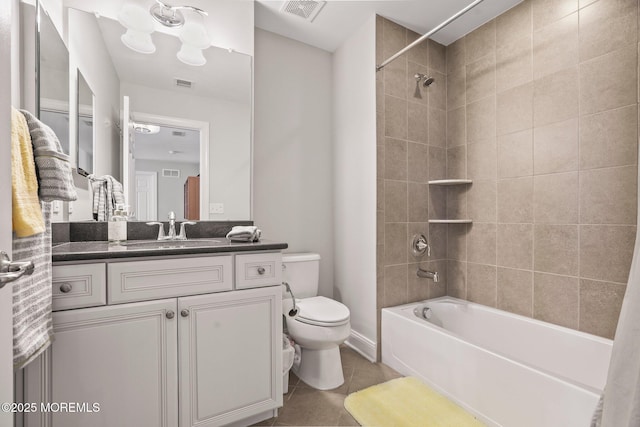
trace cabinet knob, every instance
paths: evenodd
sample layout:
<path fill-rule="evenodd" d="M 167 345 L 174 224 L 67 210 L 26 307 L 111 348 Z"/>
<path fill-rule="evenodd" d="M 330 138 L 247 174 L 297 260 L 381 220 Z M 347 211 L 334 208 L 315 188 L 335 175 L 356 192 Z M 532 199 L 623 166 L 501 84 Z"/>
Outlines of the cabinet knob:
<path fill-rule="evenodd" d="M 169 309 L 166 313 L 166 318 L 169 319 L 173 319 L 175 315 L 174 311 L 170 310 Z"/>
<path fill-rule="evenodd" d="M 72 285 L 68 283 L 64 283 L 60 285 L 60 288 L 59 288 L 62 293 L 69 293 L 72 289 Z"/>
<path fill-rule="evenodd" d="M 266 271 L 264 267 L 261 266 L 257 268 L 257 271 L 259 275 L 263 275 L 265 272 Z"/>
<path fill-rule="evenodd" d="M 189 315 L 189 311 L 188 309 L 185 309 L 181 310 L 181 316 L 184 317 L 188 317 Z"/>

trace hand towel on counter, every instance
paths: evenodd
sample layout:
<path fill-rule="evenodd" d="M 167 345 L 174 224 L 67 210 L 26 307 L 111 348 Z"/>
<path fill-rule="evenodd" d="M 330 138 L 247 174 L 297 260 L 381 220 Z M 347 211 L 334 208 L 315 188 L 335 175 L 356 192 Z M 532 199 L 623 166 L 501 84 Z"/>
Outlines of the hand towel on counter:
<path fill-rule="evenodd" d="M 45 232 L 33 236 L 21 238 L 14 236 L 12 248 L 13 261 L 26 261 L 31 260 L 34 264 L 34 272 L 30 275 L 22 277 L 12 282 L 13 294 L 13 345 L 14 369 L 21 369 L 48 348 L 51 343 L 53 335 L 52 324 L 52 278 L 51 255 L 51 205 L 48 201 L 41 203 L 45 226 Z"/>
<path fill-rule="evenodd" d="M 64 154 L 60 143 L 56 135 L 52 129 L 39 120 L 32 114 L 25 110 L 20 110 L 26 119 L 31 137 L 39 181 L 39 196 L 42 201 L 50 202 L 55 200 L 68 201 L 73 201 L 77 199 L 77 193 L 73 181 L 72 171 L 68 155 Z"/>
<path fill-rule="evenodd" d="M 45 227 L 40 202 L 38 198 L 38 184 L 33 155 L 32 144 L 27 122 L 23 115 L 12 107 L 11 128 L 11 154 L 12 176 L 12 206 L 13 230 L 17 237 L 26 237 L 45 232 Z"/>
<path fill-rule="evenodd" d="M 117 205 L 125 205 L 123 185 L 111 176 L 107 175 L 97 178 L 90 175 L 89 178 L 91 182 L 93 194 L 93 215 L 95 220 L 100 221 L 109 221 Z"/>
<path fill-rule="evenodd" d="M 239 242 L 258 242 L 261 236 L 261 230 L 254 226 L 234 226 L 230 232 L 226 236 L 226 238 L 232 241 Z"/>

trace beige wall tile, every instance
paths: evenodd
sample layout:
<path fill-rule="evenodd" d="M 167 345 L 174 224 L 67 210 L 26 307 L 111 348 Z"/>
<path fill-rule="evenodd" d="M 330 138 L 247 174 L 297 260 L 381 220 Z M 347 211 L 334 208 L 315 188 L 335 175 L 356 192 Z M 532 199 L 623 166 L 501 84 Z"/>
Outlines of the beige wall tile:
<path fill-rule="evenodd" d="M 466 112 L 466 127 L 467 143 L 477 142 L 495 138 L 496 132 L 495 120 L 496 120 L 496 97 L 492 95 L 467 105 Z"/>
<path fill-rule="evenodd" d="M 428 119 L 429 125 L 428 144 L 432 146 L 446 147 L 446 111 L 429 107 L 429 115 Z"/>
<path fill-rule="evenodd" d="M 520 269 L 524 269 L 531 270 L 533 266 L 533 224 L 497 224 L 497 265 L 499 266 Z"/>
<path fill-rule="evenodd" d="M 428 169 L 429 173 L 429 180 L 433 180 L 444 179 L 446 176 L 446 149 L 437 147 L 430 146 L 428 149 L 429 151 L 429 165 Z"/>
<path fill-rule="evenodd" d="M 447 177 L 456 179 L 457 178 L 466 178 L 466 151 L 467 147 L 463 145 L 447 149 Z"/>
<path fill-rule="evenodd" d="M 492 54 L 495 48 L 496 29 L 495 28 L 495 20 L 492 20 L 478 28 L 466 36 L 466 63 L 470 64 L 487 55 Z"/>
<path fill-rule="evenodd" d="M 498 180 L 497 186 L 498 214 L 498 222 L 505 223 L 529 223 L 533 222 L 533 177 L 524 177 L 520 178 Z"/>
<path fill-rule="evenodd" d="M 428 51 L 429 67 L 443 74 L 447 74 L 446 61 L 446 47 L 432 40 L 428 40 Z"/>
<path fill-rule="evenodd" d="M 586 224 L 624 224 L 635 225 L 637 216 L 637 166 L 625 166 L 622 167 L 585 170 L 580 172 L 580 222 Z"/>
<path fill-rule="evenodd" d="M 447 258 L 460 261 L 466 261 L 466 245 L 468 225 L 466 224 L 448 224 Z"/>
<path fill-rule="evenodd" d="M 625 46 L 615 51 L 580 64 L 580 114 L 590 114 L 637 103 L 637 89 L 638 85 L 637 70 L 638 47 L 636 42 Z"/>
<path fill-rule="evenodd" d="M 477 222 L 496 222 L 497 184 L 496 180 L 475 180 L 466 192 L 467 198 L 467 213 L 468 217 Z"/>
<path fill-rule="evenodd" d="M 452 147 L 466 144 L 466 110 L 464 106 L 457 109 L 448 111 L 447 116 L 447 132 L 446 136 L 447 140 L 447 147 Z"/>
<path fill-rule="evenodd" d="M 456 68 L 449 72 L 447 76 L 447 110 L 451 110 L 465 105 L 466 101 L 466 69 L 463 65 L 462 67 Z"/>
<path fill-rule="evenodd" d="M 431 259 L 435 260 L 440 259 L 447 259 L 447 224 L 428 224 L 428 243 L 430 247 L 431 251 Z"/>
<path fill-rule="evenodd" d="M 407 52 L 408 60 L 428 67 L 428 45 L 426 41 L 424 41 L 411 49 Z M 407 30 L 407 45 L 412 43 L 420 37 L 421 35 L 411 30 Z"/>
<path fill-rule="evenodd" d="M 378 210 L 376 212 L 376 241 L 379 242 L 384 242 L 385 232 L 385 230 L 384 211 Z"/>
<path fill-rule="evenodd" d="M 408 302 L 407 285 L 407 267 L 406 263 L 401 265 L 385 266 L 384 297 L 384 307 L 391 307 L 407 303 Z"/>
<path fill-rule="evenodd" d="M 491 139 L 467 145 L 467 177 L 474 180 L 479 179 L 495 179 L 496 177 L 497 162 L 496 145 L 495 138 L 491 138 Z"/>
<path fill-rule="evenodd" d="M 379 178 L 377 181 L 376 195 L 377 199 L 377 210 L 384 212 L 384 207 L 385 207 L 384 203 L 385 199 L 384 194 L 384 179 Z"/>
<path fill-rule="evenodd" d="M 584 61 L 615 50 L 625 43 L 637 42 L 638 20 L 638 6 L 636 0 L 622 0 L 620 1 L 598 1 L 580 10 L 580 59 Z"/>
<path fill-rule="evenodd" d="M 427 269 L 428 262 L 423 262 L 421 263 L 415 263 L 407 264 L 407 278 L 408 284 L 407 291 L 408 295 L 407 302 L 415 302 L 425 300 L 429 298 L 429 284 L 430 280 L 418 277 L 416 273 L 417 269 L 420 268 Z"/>
<path fill-rule="evenodd" d="M 533 124 L 533 84 L 529 83 L 505 91 L 497 95 L 496 123 L 497 129 L 497 135 L 503 135 L 531 128 Z"/>
<path fill-rule="evenodd" d="M 576 329 L 578 328 L 579 310 L 579 283 L 578 278 L 539 273 L 534 273 L 534 318 L 559 325 Z"/>
<path fill-rule="evenodd" d="M 578 67 L 572 67 L 546 76 L 538 80 L 534 81 L 534 113 L 533 122 L 535 127 L 541 126 L 570 119 L 578 116 Z"/>
<path fill-rule="evenodd" d="M 626 285 L 622 284 L 595 281 L 580 279 L 580 317 L 579 327 L 581 331 L 612 339 L 614 338 L 622 303 L 626 289 Z"/>
<path fill-rule="evenodd" d="M 451 187 L 447 188 L 446 195 L 446 205 L 447 211 L 446 218 L 468 218 L 467 212 L 466 189 L 462 187 Z"/>
<path fill-rule="evenodd" d="M 467 300 L 492 307 L 496 307 L 497 293 L 496 269 L 495 265 L 487 265 L 471 263 L 467 263 Z"/>
<path fill-rule="evenodd" d="M 429 148 L 428 146 L 420 143 L 409 142 L 407 147 L 408 151 L 407 160 L 408 164 L 407 173 L 407 180 L 420 183 L 426 183 L 429 178 L 429 153 L 428 155 Z"/>
<path fill-rule="evenodd" d="M 385 130 L 386 136 L 402 139 L 407 139 L 407 101 L 402 99 L 386 95 L 385 98 L 385 110 L 384 114 Z"/>
<path fill-rule="evenodd" d="M 398 59 L 388 64 L 384 69 L 384 89 L 385 95 L 391 95 L 400 98 L 407 99 L 407 63 L 406 58 L 398 58 Z"/>
<path fill-rule="evenodd" d="M 499 92 L 533 81 L 532 69 L 533 65 L 532 34 L 529 32 L 517 38 L 508 38 L 502 43 L 498 45 L 496 53 L 496 90 Z"/>
<path fill-rule="evenodd" d="M 497 267 L 497 308 L 510 312 L 530 317 L 533 317 L 533 272 L 529 271 Z"/>
<path fill-rule="evenodd" d="M 496 19 L 496 42 L 498 46 L 507 43 L 511 39 L 525 37 L 531 34 L 532 21 L 531 10 L 531 1 L 524 1 L 500 15 Z"/>
<path fill-rule="evenodd" d="M 407 72 L 405 79 L 403 81 L 405 85 L 405 95 L 408 101 L 424 105 L 428 105 L 428 92 L 422 87 L 421 82 L 418 82 L 415 77 L 416 73 L 427 75 L 430 74 L 428 67 L 414 62 L 409 62 L 406 70 Z"/>
<path fill-rule="evenodd" d="M 407 29 L 387 19 L 384 18 L 382 27 L 383 37 L 383 55 L 385 59 L 393 55 L 403 48 L 407 45 Z"/>
<path fill-rule="evenodd" d="M 613 166 L 636 165 L 637 161 L 638 139 L 638 108 L 636 104 L 626 107 L 608 111 L 580 118 L 580 168 L 583 169 Z"/>
<path fill-rule="evenodd" d="M 401 181 L 385 180 L 385 222 L 407 222 L 407 181 Z"/>
<path fill-rule="evenodd" d="M 507 178 L 525 176 L 529 176 L 533 174 L 533 132 L 530 128 L 526 130 L 501 136 L 497 140 L 497 168 L 498 178 Z"/>
<path fill-rule="evenodd" d="M 534 223 L 569 224 L 578 224 L 578 172 L 569 172 L 560 174 L 542 175 L 534 177 Z"/>
<path fill-rule="evenodd" d="M 446 200 L 446 189 L 441 186 L 431 186 L 429 189 L 429 204 L 428 219 L 444 219 L 447 217 L 446 208 L 446 203 L 442 202 Z"/>
<path fill-rule="evenodd" d="M 427 88 L 421 87 L 422 92 L 428 94 L 428 103 L 430 107 L 446 110 L 447 106 L 447 76 L 432 69 L 431 68 L 427 74 L 435 79 L 433 83 L 429 86 Z"/>
<path fill-rule="evenodd" d="M 408 244 L 407 239 L 407 223 L 387 223 L 385 226 L 384 251 L 384 261 L 385 265 L 404 264 L 407 262 L 407 253 L 406 248 Z"/>
<path fill-rule="evenodd" d="M 447 295 L 458 298 L 466 299 L 466 262 L 447 260 Z"/>
<path fill-rule="evenodd" d="M 538 79 L 550 74 L 578 65 L 578 13 L 576 12 L 538 30 L 533 32 L 533 78 Z"/>
<path fill-rule="evenodd" d="M 390 138 L 386 138 L 384 148 L 384 176 L 386 179 L 401 180 L 407 180 L 407 143 L 406 141 Z"/>
<path fill-rule="evenodd" d="M 383 31 L 384 19 L 380 15 L 376 15 L 375 32 L 376 42 L 375 40 L 376 48 L 376 64 L 381 62 L 387 58 L 383 58 L 383 46 L 384 42 Z"/>
<path fill-rule="evenodd" d="M 429 298 L 435 298 L 445 296 L 447 295 L 447 260 L 437 260 L 435 261 L 428 261 L 427 266 L 428 271 L 438 272 L 439 277 L 439 281 L 437 282 L 428 279 L 429 294 Z"/>
<path fill-rule="evenodd" d="M 561 225 L 535 224 L 534 229 L 534 270 L 544 272 L 566 275 L 577 276 L 579 272 L 579 250 L 578 225 Z"/>
<path fill-rule="evenodd" d="M 578 9 L 578 0 L 532 0 L 533 29 L 536 30 L 552 23 L 574 12 Z"/>
<path fill-rule="evenodd" d="M 466 66 L 466 102 L 470 103 L 495 93 L 495 54 L 489 54 L 471 63 Z"/>
<path fill-rule="evenodd" d="M 408 220 L 411 222 L 415 222 L 426 221 L 428 217 L 428 184 L 416 183 L 410 182 L 408 185 Z"/>
<path fill-rule="evenodd" d="M 580 276 L 585 278 L 622 283 L 626 284 L 632 259 L 635 240 L 636 226 L 584 225 L 580 225 Z"/>
<path fill-rule="evenodd" d="M 452 71 L 462 68 L 466 65 L 465 50 L 465 38 L 463 37 L 448 46 L 446 50 L 447 75 L 450 75 Z"/>
<path fill-rule="evenodd" d="M 474 263 L 496 265 L 496 223 L 482 223 L 476 222 L 472 224 L 471 223 L 467 237 L 467 260 Z"/>
<path fill-rule="evenodd" d="M 578 124 L 579 122 L 577 118 L 573 118 L 566 121 L 560 122 L 545 126 L 534 128 L 534 174 L 542 174 L 572 171 L 578 170 L 578 155 L 579 151 Z"/>
<path fill-rule="evenodd" d="M 428 131 L 429 127 L 428 122 L 428 106 L 421 104 L 410 102 L 408 104 L 408 140 L 419 142 L 427 144 L 428 140 Z"/>

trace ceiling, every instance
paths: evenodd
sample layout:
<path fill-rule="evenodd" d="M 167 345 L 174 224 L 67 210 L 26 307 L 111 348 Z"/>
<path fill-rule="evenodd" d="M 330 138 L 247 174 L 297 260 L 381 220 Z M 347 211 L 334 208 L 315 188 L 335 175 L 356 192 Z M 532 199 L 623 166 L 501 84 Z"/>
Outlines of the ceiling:
<path fill-rule="evenodd" d="M 200 154 L 200 133 L 196 130 L 183 129 L 165 126 L 161 126 L 159 132 L 155 134 L 147 134 L 135 133 L 134 152 L 134 158 L 142 160 L 152 160 L 172 162 L 179 162 L 199 164 Z M 174 131 L 180 133 L 179 136 L 174 135 Z M 171 151 L 175 153 L 168 153 Z"/>
<path fill-rule="evenodd" d="M 419 0 L 357 1 L 329 0 L 312 23 L 296 15 L 280 13 L 280 9 L 285 2 L 272 0 L 255 0 L 255 25 L 260 28 L 332 52 L 336 50 L 352 33 L 374 14 L 378 14 L 423 35 L 468 5 L 473 0 Z M 523 0 L 486 0 L 437 33 L 431 38 L 444 45 L 449 44 L 521 2 Z"/>

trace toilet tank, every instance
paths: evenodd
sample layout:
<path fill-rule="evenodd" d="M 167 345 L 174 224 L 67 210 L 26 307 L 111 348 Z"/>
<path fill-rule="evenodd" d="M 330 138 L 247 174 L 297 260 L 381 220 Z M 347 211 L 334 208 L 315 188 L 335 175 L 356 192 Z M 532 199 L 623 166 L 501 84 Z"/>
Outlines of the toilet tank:
<path fill-rule="evenodd" d="M 315 253 L 290 253 L 282 255 L 283 269 L 283 280 L 289 284 L 296 298 L 296 299 L 317 296 L 318 292 L 319 276 L 319 269 L 320 255 Z"/>

